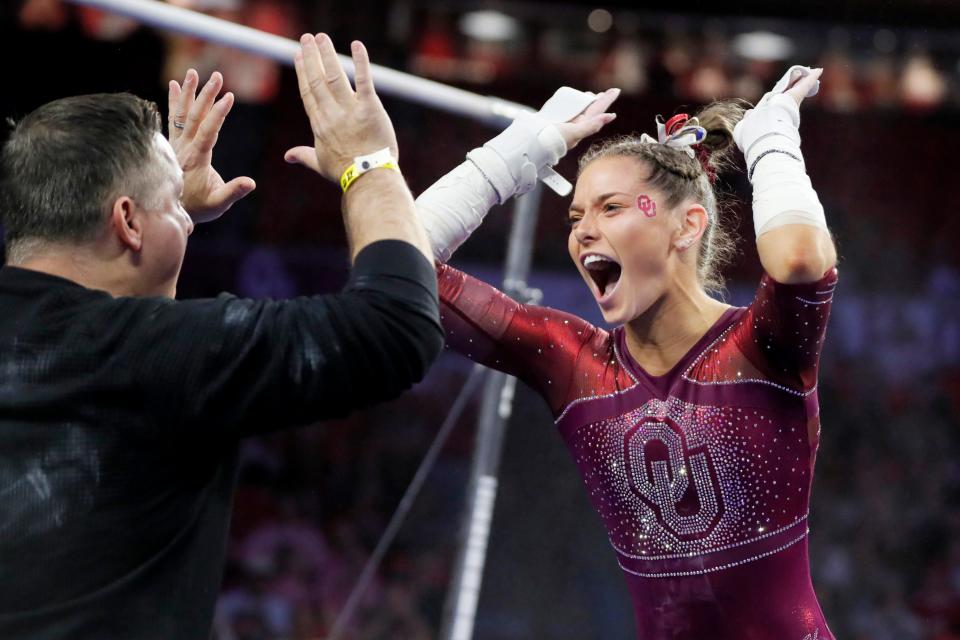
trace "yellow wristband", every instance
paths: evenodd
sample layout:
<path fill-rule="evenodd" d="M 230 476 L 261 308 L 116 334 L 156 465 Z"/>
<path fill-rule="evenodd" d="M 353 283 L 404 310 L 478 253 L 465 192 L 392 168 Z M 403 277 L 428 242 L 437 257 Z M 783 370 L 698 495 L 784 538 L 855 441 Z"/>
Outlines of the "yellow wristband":
<path fill-rule="evenodd" d="M 389 148 L 384 148 L 374 153 L 354 158 L 354 163 L 347 167 L 340 179 L 340 185 L 344 194 L 352 184 L 362 175 L 374 169 L 379 168 L 391 169 L 399 172 L 398 164 L 391 154 Z"/>

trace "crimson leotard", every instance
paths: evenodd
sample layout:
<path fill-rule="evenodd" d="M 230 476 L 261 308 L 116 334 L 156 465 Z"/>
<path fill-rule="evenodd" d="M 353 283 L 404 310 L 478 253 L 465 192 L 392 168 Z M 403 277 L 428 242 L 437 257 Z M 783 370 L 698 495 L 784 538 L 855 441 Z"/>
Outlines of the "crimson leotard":
<path fill-rule="evenodd" d="M 518 304 L 500 291 L 446 265 L 438 265 L 441 311 L 448 344 L 471 359 L 520 378 L 545 397 L 605 526 L 631 592 L 639 638 L 646 640 L 832 640 L 810 580 L 807 540 L 807 513 L 820 427 L 815 379 L 837 274 L 834 268 L 815 284 L 783 285 L 765 275 L 749 308 L 730 308 L 667 374 L 650 376 L 630 357 L 622 327 L 607 332 L 569 314 L 546 308 Z"/>

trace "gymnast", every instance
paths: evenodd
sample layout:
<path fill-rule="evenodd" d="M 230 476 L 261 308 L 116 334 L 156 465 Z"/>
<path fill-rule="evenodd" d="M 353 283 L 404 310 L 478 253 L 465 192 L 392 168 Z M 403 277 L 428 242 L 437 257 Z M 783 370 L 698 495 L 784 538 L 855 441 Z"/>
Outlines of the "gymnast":
<path fill-rule="evenodd" d="M 570 188 L 549 167 L 584 136 L 607 122 L 611 91 L 597 97 L 562 88 L 538 113 L 523 116 L 417 198 L 418 212 L 433 243 L 447 344 L 475 361 L 518 377 L 543 395 L 606 529 L 632 596 L 638 638 L 645 640 L 824 640 L 832 638 L 814 592 L 809 572 L 807 514 L 820 425 L 817 397 L 817 368 L 837 276 L 836 253 L 820 202 L 806 174 L 798 133 L 801 100 L 816 93 L 822 70 L 795 66 L 749 111 L 736 102 L 713 103 L 692 117 L 657 118 L 657 136 L 627 136 L 597 143 L 582 156 L 569 214 L 569 255 L 612 330 L 603 330 L 567 313 L 521 303 L 444 263 L 493 205 L 532 188 L 539 178 L 561 193 Z M 723 285 L 716 269 L 730 249 L 712 182 L 734 143 L 743 152 L 753 191 L 753 216 L 763 276 L 751 305 L 732 308 L 712 295 Z"/>

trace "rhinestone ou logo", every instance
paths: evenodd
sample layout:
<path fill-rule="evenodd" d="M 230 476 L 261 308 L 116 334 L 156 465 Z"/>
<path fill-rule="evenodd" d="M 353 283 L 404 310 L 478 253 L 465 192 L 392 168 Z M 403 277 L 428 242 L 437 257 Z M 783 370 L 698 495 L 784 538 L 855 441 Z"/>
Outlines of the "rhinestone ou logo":
<path fill-rule="evenodd" d="M 716 474 L 711 454 L 706 444 L 688 450 L 685 436 L 681 429 L 671 421 L 662 418 L 639 422 L 624 434 L 624 452 L 628 482 L 631 490 L 655 512 L 659 524 L 675 537 L 682 540 L 699 539 L 713 530 L 719 522 L 724 508 L 721 494 L 715 480 Z"/>

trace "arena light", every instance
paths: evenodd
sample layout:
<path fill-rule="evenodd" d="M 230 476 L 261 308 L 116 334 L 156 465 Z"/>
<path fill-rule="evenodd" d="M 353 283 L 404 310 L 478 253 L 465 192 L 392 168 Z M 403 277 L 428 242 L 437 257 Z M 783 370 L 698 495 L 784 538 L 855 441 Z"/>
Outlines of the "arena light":
<path fill-rule="evenodd" d="M 600 8 L 592 10 L 587 19 L 588 27 L 593 31 L 599 33 L 605 33 L 613 26 L 613 17 L 610 11 Z"/>
<path fill-rule="evenodd" d="M 731 43 L 732 50 L 739 56 L 749 59 L 761 61 L 778 61 L 790 58 L 793 54 L 795 48 L 792 41 L 787 37 L 767 31 L 756 31 L 737 35 Z"/>
<path fill-rule="evenodd" d="M 492 10 L 483 10 L 464 14 L 459 23 L 461 31 L 466 35 L 477 40 L 491 42 L 500 42 L 512 40 L 518 37 L 521 31 L 519 23 L 516 19 L 501 12 Z"/>

